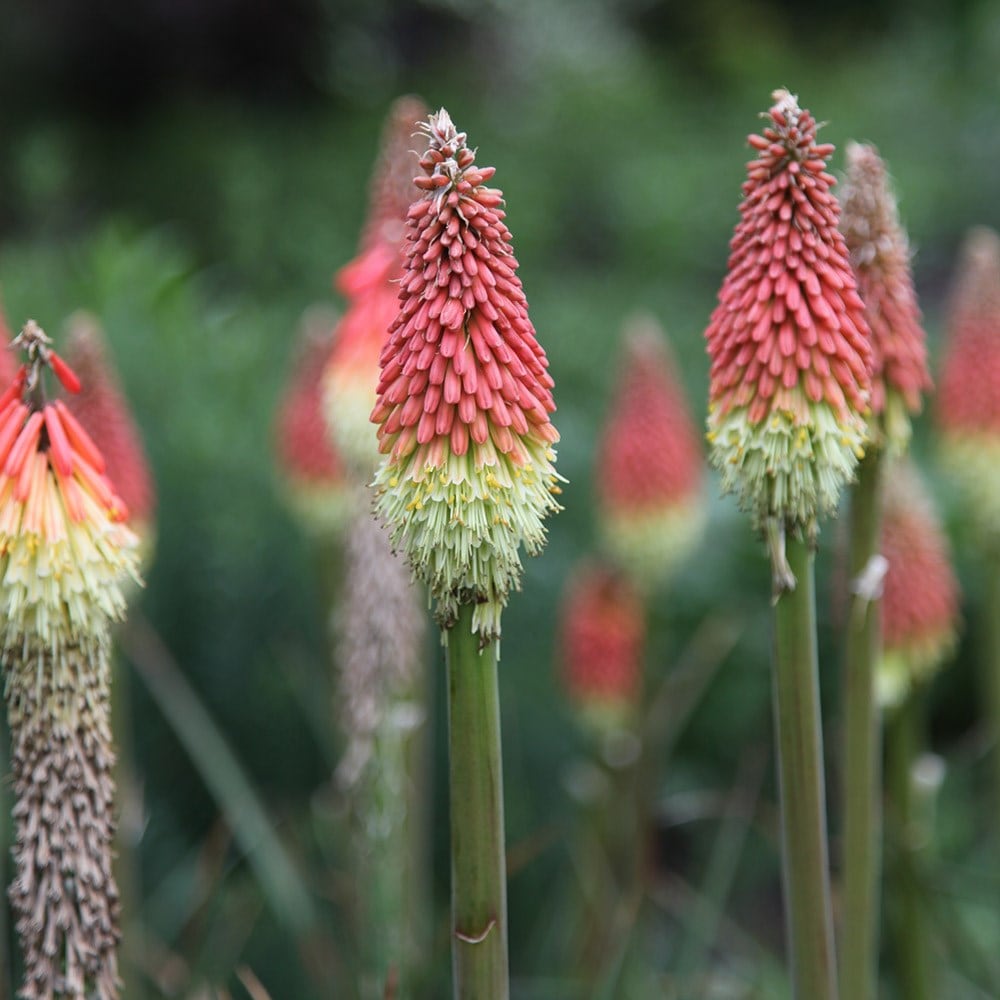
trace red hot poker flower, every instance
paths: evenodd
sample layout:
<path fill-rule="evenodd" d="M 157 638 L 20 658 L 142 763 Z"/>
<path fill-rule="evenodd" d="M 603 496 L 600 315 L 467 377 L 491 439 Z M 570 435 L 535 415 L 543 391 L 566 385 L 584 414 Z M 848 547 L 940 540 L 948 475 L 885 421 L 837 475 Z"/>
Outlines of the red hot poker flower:
<path fill-rule="evenodd" d="M 937 416 L 943 440 L 942 463 L 964 494 L 975 529 L 989 545 L 1000 548 L 1000 236 L 987 228 L 972 230 L 963 249 L 949 320 L 949 343 L 941 371 Z"/>
<path fill-rule="evenodd" d="M 369 215 L 358 256 L 337 274 L 336 286 L 349 302 L 337 330 L 324 381 L 323 395 L 325 419 L 336 448 L 347 462 L 369 476 L 378 458 L 377 439 L 369 417 L 375 402 L 381 351 L 399 306 L 399 278 L 403 268 L 402 246 L 406 216 L 412 198 L 415 155 L 412 151 L 414 134 L 428 110 L 416 97 L 404 97 L 392 106 L 383 133 L 381 149 L 372 184 Z"/>
<path fill-rule="evenodd" d="M 873 146 L 850 143 L 846 149 L 847 173 L 841 227 L 847 243 L 871 333 L 873 357 L 872 406 L 885 445 L 896 454 L 906 448 L 910 435 L 910 415 L 920 412 L 923 395 L 932 385 L 927 365 L 926 335 L 923 329 L 912 278 L 908 241 L 899 221 L 896 198 L 891 190 L 884 163 Z"/>
<path fill-rule="evenodd" d="M 884 583 L 882 612 L 884 652 L 876 679 L 883 704 L 894 704 L 904 698 L 912 686 L 924 681 L 938 668 L 954 647 L 959 617 L 959 587 L 951 562 L 947 541 L 929 496 L 915 468 L 908 464 L 891 469 L 887 482 L 881 549 L 889 564 Z"/>
<path fill-rule="evenodd" d="M 835 508 L 842 484 L 852 476 L 865 439 L 870 389 L 871 347 L 863 308 L 839 226 L 839 206 L 831 191 L 835 181 L 825 168 L 834 147 L 816 142 L 816 120 L 787 91 L 776 91 L 767 128 L 748 139 L 759 155 L 748 164 L 738 224 L 732 240 L 728 269 L 705 337 L 711 362 L 709 429 L 713 463 L 722 470 L 724 490 L 737 492 L 758 523 L 773 516 L 791 524 L 810 525 L 819 513 Z"/>
<path fill-rule="evenodd" d="M 279 406 L 275 427 L 277 456 L 288 487 L 291 504 L 307 527 L 322 534 L 338 534 L 345 527 L 351 511 L 353 487 L 346 474 L 338 452 L 325 433 L 322 384 L 333 338 L 328 317 L 324 312 L 306 316 L 300 336 L 299 355 L 293 367 L 284 396 Z"/>
<path fill-rule="evenodd" d="M 569 696 L 588 718 L 613 723 L 623 723 L 634 708 L 641 688 L 642 674 L 641 662 L 646 633 L 646 626 L 642 601 L 625 577 L 600 564 L 585 564 L 574 572 L 564 596 L 559 626 L 561 677 Z"/>
<path fill-rule="evenodd" d="M 609 417 L 598 447 L 596 486 L 603 533 L 609 549 L 621 566 L 639 583 L 647 585 L 670 576 L 700 538 L 706 512 L 700 496 L 702 481 L 702 455 L 699 437 L 658 324 L 650 317 L 639 317 L 630 322 L 625 339 L 625 362 Z"/>
<path fill-rule="evenodd" d="M 376 478 L 376 508 L 438 602 L 438 619 L 448 628 L 462 603 L 474 603 L 473 628 L 484 642 L 500 634 L 500 611 L 521 577 L 520 543 L 532 554 L 544 544 L 543 516 L 558 509 L 553 445 L 559 438 L 549 416 L 554 408 L 546 356 L 535 338 L 504 218 L 501 192 L 486 186 L 495 169 L 476 167 L 474 151 L 443 109 L 424 124 L 429 148 L 419 162 L 425 174 L 414 181 L 423 195 L 410 207 L 399 313 L 382 352 L 377 404 L 372 414 L 384 458 Z"/>

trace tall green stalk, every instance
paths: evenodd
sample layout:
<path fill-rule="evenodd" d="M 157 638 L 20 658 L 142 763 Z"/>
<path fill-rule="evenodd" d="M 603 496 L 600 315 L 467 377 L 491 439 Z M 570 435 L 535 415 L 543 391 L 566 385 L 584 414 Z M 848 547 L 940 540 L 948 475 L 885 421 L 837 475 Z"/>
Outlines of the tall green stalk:
<path fill-rule="evenodd" d="M 895 970 L 899 992 L 907 1000 L 932 1000 L 936 995 L 920 874 L 920 845 L 925 831 L 921 830 L 914 801 L 913 766 L 922 744 L 922 706 L 921 691 L 912 691 L 888 716 L 886 730 L 887 788 L 889 803 L 887 834 L 890 838 L 892 919 L 890 925 Z"/>
<path fill-rule="evenodd" d="M 832 926 L 815 619 L 814 558 L 810 543 L 795 536 L 785 541 L 787 565 L 774 567 L 776 579 L 788 569 L 797 581 L 793 589 L 782 589 L 775 601 L 774 709 L 779 764 L 787 934 L 794 993 L 797 1000 L 837 1000 Z"/>
<path fill-rule="evenodd" d="M 995 549 L 987 554 L 986 563 L 987 584 L 986 589 L 986 600 L 984 612 L 985 626 L 984 632 L 985 654 L 984 660 L 988 701 L 989 723 L 993 742 L 994 784 L 992 801 L 998 839 L 1000 839 L 1000 552 Z"/>
<path fill-rule="evenodd" d="M 880 905 L 881 833 L 881 725 L 875 693 L 875 674 L 881 653 L 881 602 L 863 578 L 872 558 L 880 551 L 883 463 L 880 450 L 872 447 L 859 465 L 858 480 L 851 493 L 849 559 L 851 591 L 847 624 L 843 719 L 843 844 L 842 882 L 843 902 L 840 935 L 840 981 L 844 996 L 856 1000 L 868 1000 L 876 995 Z"/>
<path fill-rule="evenodd" d="M 480 651 L 478 636 L 472 632 L 472 605 L 461 605 L 456 625 L 447 632 L 449 757 L 452 876 L 452 950 L 455 1000 L 506 1000 L 509 994 L 507 947 L 506 884 L 502 770 L 496 640 Z"/>

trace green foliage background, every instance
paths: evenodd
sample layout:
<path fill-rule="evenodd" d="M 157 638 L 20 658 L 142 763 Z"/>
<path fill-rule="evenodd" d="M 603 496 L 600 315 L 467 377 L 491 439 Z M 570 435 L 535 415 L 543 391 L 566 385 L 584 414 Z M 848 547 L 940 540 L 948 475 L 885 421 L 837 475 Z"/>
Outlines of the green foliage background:
<path fill-rule="evenodd" d="M 532 561 L 504 622 L 502 685 L 510 877 L 511 952 L 518 998 L 595 996 L 564 964 L 575 890 L 567 770 L 583 748 L 553 674 L 554 612 L 577 558 L 594 550 L 593 448 L 610 396 L 624 317 L 650 309 L 669 331 L 695 413 L 703 412 L 708 377 L 702 334 L 723 272 L 748 150 L 744 141 L 777 85 L 796 91 L 840 151 L 848 138 L 875 141 L 894 173 L 915 254 L 915 274 L 935 358 L 940 355 L 944 301 L 959 239 L 971 224 L 1000 225 L 1000 7 L 994 3 L 840 5 L 836 11 L 730 0 L 684 5 L 637 0 L 327 3 L 175 5 L 149 2 L 129 8 L 0 4 L 0 286 L 12 326 L 32 316 L 57 337 L 66 315 L 85 306 L 104 322 L 154 466 L 159 496 L 157 553 L 141 605 L 248 772 L 310 892 L 319 922 L 305 935 L 282 913 L 231 835 L 233 824 L 143 684 L 131 683 L 134 750 L 143 790 L 142 923 L 161 979 L 150 996 L 245 995 L 234 970 L 249 965 L 274 998 L 350 996 L 351 943 L 344 916 L 351 883 L 329 777 L 337 758 L 321 567 L 284 505 L 272 455 L 272 422 L 302 312 L 313 303 L 337 304 L 329 279 L 356 249 L 382 117 L 394 96 L 411 91 L 449 109 L 503 189 L 530 310 L 556 380 L 559 469 L 570 481 L 544 557 Z M 663 676 L 700 625 L 736 614 L 744 629 L 687 726 L 658 793 L 658 859 L 668 885 L 701 885 L 724 804 L 746 754 L 770 747 L 767 565 L 746 524 L 710 482 L 710 533 L 677 587 L 659 597 L 650 645 L 651 678 Z M 988 818 L 974 679 L 980 588 L 975 560 L 954 522 L 969 627 L 955 664 L 934 688 L 934 742 L 949 764 L 939 817 L 940 890 L 933 903 L 951 997 L 987 997 L 1000 987 L 998 881 L 984 844 Z M 714 944 L 748 996 L 782 996 L 775 958 L 782 942 L 771 772 L 738 857 L 726 917 L 734 923 Z M 830 544 L 821 563 L 821 640 L 831 737 L 836 731 L 838 633 L 829 608 Z M 446 802 L 435 795 L 435 890 L 443 911 L 447 898 Z M 648 933 L 667 965 L 684 908 L 654 920 Z M 429 996 L 446 995 L 446 924 L 439 924 Z M 916 452 L 933 477 L 930 420 L 917 426 Z M 605 996 L 651 995 L 622 981 Z M 947 483 L 934 479 L 940 501 L 954 511 Z"/>

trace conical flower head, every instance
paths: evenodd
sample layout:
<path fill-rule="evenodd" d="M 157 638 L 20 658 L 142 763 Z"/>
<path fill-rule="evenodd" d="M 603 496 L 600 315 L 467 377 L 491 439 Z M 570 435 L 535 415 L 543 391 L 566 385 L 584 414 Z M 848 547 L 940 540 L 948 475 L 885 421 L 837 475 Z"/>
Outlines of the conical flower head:
<path fill-rule="evenodd" d="M 612 407 L 599 444 L 595 478 L 602 532 L 608 549 L 622 568 L 644 587 L 670 577 L 700 539 L 705 524 L 705 508 L 701 498 L 702 455 L 699 437 L 661 331 L 652 317 L 637 317 L 626 327 L 625 358 Z"/>
<path fill-rule="evenodd" d="M 339 323 L 324 379 L 323 394 L 325 419 L 337 451 L 366 477 L 370 476 L 378 460 L 378 442 L 369 417 L 375 402 L 381 351 L 399 308 L 399 279 L 403 265 L 403 239 L 406 216 L 413 194 L 413 173 L 416 162 L 412 149 L 414 133 L 428 112 L 420 99 L 407 96 L 394 103 L 384 128 L 380 154 L 373 177 L 369 214 L 358 256 L 338 273 L 335 286 L 347 298 L 347 308 Z"/>
<path fill-rule="evenodd" d="M 982 228 L 971 231 L 962 252 L 948 324 L 948 346 L 942 366 L 936 413 L 942 437 L 942 463 L 963 494 L 972 524 L 982 540 L 994 548 L 1000 548 L 1000 237 L 990 229 Z"/>
<path fill-rule="evenodd" d="M 887 483 L 881 549 L 888 563 L 883 592 L 883 659 L 877 675 L 879 694 L 884 704 L 894 704 L 901 700 L 913 686 L 927 679 L 953 650 L 958 626 L 959 587 L 951 562 L 948 544 L 932 502 L 915 468 L 907 464 L 891 468 Z"/>
<path fill-rule="evenodd" d="M 847 171 L 841 227 L 848 247 L 871 334 L 872 358 L 872 411 L 876 418 L 877 442 L 897 454 L 906 449 L 911 434 L 910 415 L 920 412 L 923 394 L 933 387 L 927 365 L 926 340 L 912 279 L 908 241 L 899 221 L 897 203 L 883 162 L 874 146 L 851 143 L 846 149 Z"/>
<path fill-rule="evenodd" d="M 77 374 L 50 348 L 50 340 L 30 321 L 15 341 L 28 357 L 0 401 L 0 648 L 12 749 L 16 875 L 9 892 L 26 968 L 22 997 L 93 996 L 106 1000 L 117 998 L 118 895 L 111 869 L 114 828 L 108 656 L 110 624 L 125 612 L 124 581 L 137 578 L 136 537 L 125 524 L 129 513 L 105 473 L 104 455 L 63 402 L 45 402 L 42 369 L 49 366 L 70 393 L 81 390 Z"/>
<path fill-rule="evenodd" d="M 559 625 L 559 652 L 561 679 L 569 698 L 589 721 L 614 726 L 624 724 L 635 709 L 642 682 L 642 657 L 646 634 L 646 625 L 642 601 L 626 576 L 599 563 L 585 563 L 574 571 L 564 594 Z"/>
<path fill-rule="evenodd" d="M 100 441 L 108 478 L 114 485 L 129 511 L 130 525 L 143 539 L 150 533 L 155 512 L 155 491 L 142 438 L 110 357 L 104 336 L 95 318 L 85 313 L 77 313 L 69 320 L 66 351 L 68 360 L 81 382 L 80 392 L 68 396 L 66 405 L 94 441 Z"/>
<path fill-rule="evenodd" d="M 329 317 L 322 313 L 306 315 L 300 334 L 298 351 L 283 398 L 278 408 L 275 429 L 277 458 L 285 480 L 291 505 L 307 528 L 321 535 L 339 535 L 346 525 L 353 507 L 353 488 L 340 457 L 325 432 L 322 382 L 333 339 Z"/>
<path fill-rule="evenodd" d="M 831 190 L 835 181 L 825 168 L 834 147 L 816 142 L 816 121 L 787 91 L 776 91 L 767 127 L 748 140 L 759 156 L 749 163 L 726 275 L 706 335 L 711 371 L 708 427 L 712 462 L 721 470 L 724 490 L 736 492 L 757 523 L 774 516 L 792 525 L 810 525 L 818 514 L 834 510 L 843 484 L 852 477 L 866 438 L 865 416 L 869 405 L 871 354 L 868 327 L 839 224 L 839 206 Z"/>
<path fill-rule="evenodd" d="M 372 414 L 384 458 L 376 476 L 376 509 L 437 601 L 439 622 L 449 628 L 461 603 L 474 603 L 473 627 L 485 642 L 500 633 L 500 611 L 521 577 L 520 545 L 535 554 L 544 544 L 543 517 L 558 508 L 553 446 L 559 437 L 549 417 L 554 408 L 545 353 L 538 344 L 516 268 L 500 192 L 485 186 L 495 170 L 476 166 L 474 153 L 443 109 L 422 126 L 429 140 L 415 184 L 424 194 L 410 207 L 399 310 L 382 353 L 377 405 Z"/>

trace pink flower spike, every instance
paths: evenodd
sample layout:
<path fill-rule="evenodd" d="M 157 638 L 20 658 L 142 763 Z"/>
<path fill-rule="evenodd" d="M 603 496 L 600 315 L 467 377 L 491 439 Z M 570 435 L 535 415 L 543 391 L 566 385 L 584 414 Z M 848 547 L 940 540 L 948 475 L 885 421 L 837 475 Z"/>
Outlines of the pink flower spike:
<path fill-rule="evenodd" d="M 642 656 L 646 635 L 646 623 L 642 600 L 625 577 L 598 563 L 587 563 L 574 569 L 563 598 L 559 629 L 560 676 L 568 696 L 581 712 L 583 719 L 600 730 L 625 726 L 635 710 L 642 685 Z"/>
<path fill-rule="evenodd" d="M 420 195 L 409 209 L 398 312 L 380 353 L 381 374 L 371 421 L 378 423 L 379 450 L 385 456 L 376 476 L 376 510 L 392 530 L 394 543 L 405 549 L 417 575 L 430 585 L 442 626 L 449 627 L 461 603 L 474 603 L 473 627 L 484 643 L 498 635 L 501 609 L 521 578 L 520 543 L 532 554 L 544 544 L 543 516 L 559 508 L 553 496 L 559 492 L 552 448 L 559 437 L 550 419 L 554 406 L 546 359 L 529 318 L 499 192 L 483 185 L 488 172 L 475 167 L 475 154 L 443 108 L 421 126 L 429 145 L 418 163 L 425 174 L 415 180 Z"/>
<path fill-rule="evenodd" d="M 884 164 L 873 146 L 851 143 L 846 147 L 847 172 L 841 224 L 871 331 L 873 359 L 872 386 L 872 411 L 876 418 L 874 439 L 896 454 L 906 449 L 910 435 L 910 416 L 921 411 L 922 395 L 933 387 L 927 365 L 926 335 L 923 329 L 912 278 L 908 242 L 898 217 L 898 208 Z"/>
<path fill-rule="evenodd" d="M 882 616 L 883 628 L 883 659 L 877 674 L 877 686 L 883 704 L 896 704 L 914 687 L 927 681 L 952 651 L 957 640 L 960 596 L 958 582 L 953 569 L 947 540 L 930 497 L 914 465 L 908 463 L 890 468 L 886 488 L 881 550 L 888 563 L 883 592 Z"/>
<path fill-rule="evenodd" d="M 764 131 L 750 143 L 759 153 L 749 164 L 726 274 L 705 336 L 711 361 L 708 428 L 712 462 L 721 470 L 724 491 L 735 491 L 758 525 L 773 517 L 791 526 L 812 527 L 818 515 L 835 509 L 843 483 L 852 477 L 866 440 L 872 364 L 870 333 L 839 226 L 839 206 L 831 191 L 835 179 L 824 169 L 833 146 L 816 143 L 816 121 L 788 91 L 778 90 Z"/>
<path fill-rule="evenodd" d="M 612 556 L 635 581 L 645 588 L 670 577 L 699 540 L 705 521 L 705 506 L 701 494 L 703 478 L 700 439 L 660 327 L 653 317 L 637 316 L 627 324 L 624 337 L 624 363 L 609 416 L 598 445 L 595 480 L 602 533 Z"/>
<path fill-rule="evenodd" d="M 49 449 L 53 466 L 58 473 L 63 476 L 70 476 L 73 471 L 73 458 L 71 449 L 57 411 L 54 406 L 48 405 L 43 410 L 46 430 L 49 438 Z"/>
<path fill-rule="evenodd" d="M 73 414 L 61 400 L 56 400 L 53 404 L 58 412 L 68 440 L 80 457 L 97 472 L 102 474 L 105 470 L 105 460 L 101 452 Z"/>
<path fill-rule="evenodd" d="M 1000 235 L 982 226 L 970 232 L 963 247 L 954 287 L 948 324 L 948 338 L 940 377 L 936 413 L 942 441 L 941 463 L 962 494 L 968 514 L 979 541 L 997 549 L 1000 545 Z"/>

